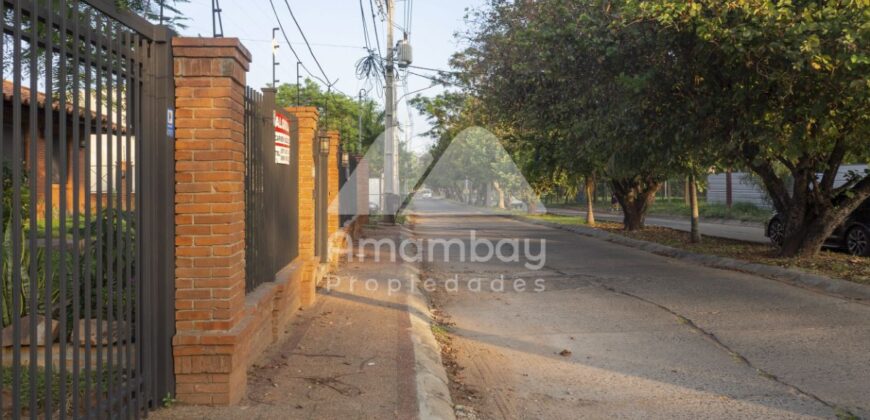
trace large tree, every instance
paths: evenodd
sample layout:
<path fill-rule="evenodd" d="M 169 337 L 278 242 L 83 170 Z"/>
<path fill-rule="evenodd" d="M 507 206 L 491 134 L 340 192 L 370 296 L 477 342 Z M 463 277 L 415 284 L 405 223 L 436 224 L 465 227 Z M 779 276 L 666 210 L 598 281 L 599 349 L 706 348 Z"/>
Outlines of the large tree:
<path fill-rule="evenodd" d="M 600 1 L 544 0 L 532 2 L 494 2 L 475 15 L 475 26 L 468 37 L 470 44 L 459 67 L 470 75 L 474 90 L 494 118 L 524 134 L 508 138 L 519 141 L 518 147 L 532 149 L 530 167 L 549 174 L 552 179 L 564 179 L 563 172 L 574 172 L 578 176 L 606 175 L 624 212 L 624 226 L 630 230 L 643 228 L 645 216 L 661 183 L 671 174 L 685 174 L 689 168 L 704 166 L 693 151 L 705 148 L 710 137 L 699 135 L 699 129 L 710 116 L 710 107 L 698 107 L 680 112 L 674 111 L 696 95 L 692 71 L 679 53 L 693 40 L 677 31 L 660 31 L 660 24 L 650 20 L 628 20 L 625 14 L 632 9 L 630 2 Z"/>
<path fill-rule="evenodd" d="M 663 32 L 671 31 L 692 36 L 697 40 L 693 49 L 682 52 L 697 73 L 696 78 L 718 95 L 709 99 L 720 108 L 722 129 L 728 132 L 725 148 L 761 178 L 777 211 L 785 217 L 785 234 L 781 252 L 785 257 L 816 254 L 825 240 L 840 223 L 870 195 L 870 176 L 867 172 L 850 174 L 845 184 L 836 184 L 841 164 L 867 162 L 870 155 L 870 102 L 870 4 L 865 1 L 842 0 L 824 1 L 784 1 L 746 0 L 727 2 L 688 2 L 673 0 L 636 1 L 636 18 L 656 22 Z"/>
<path fill-rule="evenodd" d="M 361 103 L 358 98 L 352 98 L 342 93 L 333 91 L 325 91 L 320 85 L 307 78 L 300 88 L 295 84 L 283 84 L 277 87 L 276 104 L 280 107 L 293 106 L 299 104 L 319 107 L 321 129 L 338 131 L 342 137 L 342 147 L 352 153 L 364 153 L 385 130 L 384 121 L 384 113 L 378 104 L 370 98 L 364 98 Z M 359 128 L 360 116 L 362 116 L 362 136 Z"/>

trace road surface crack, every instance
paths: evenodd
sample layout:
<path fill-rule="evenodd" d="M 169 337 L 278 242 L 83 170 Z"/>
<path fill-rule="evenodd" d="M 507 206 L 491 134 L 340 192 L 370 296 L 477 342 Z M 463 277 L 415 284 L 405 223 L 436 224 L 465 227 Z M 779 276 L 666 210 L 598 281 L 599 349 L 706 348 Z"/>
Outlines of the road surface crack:
<path fill-rule="evenodd" d="M 786 388 L 795 394 L 815 401 L 833 410 L 838 418 L 859 418 L 847 409 L 827 401 L 812 393 L 785 381 L 764 369 L 756 366 L 744 356 L 724 343 L 714 334 L 697 325 L 694 321 L 670 308 L 654 301 L 602 283 L 596 280 L 595 276 L 567 273 L 551 267 L 546 267 L 567 277 L 580 277 L 609 292 L 631 298 L 653 306 L 672 315 L 682 324 L 699 334 L 710 342 L 717 348 L 726 353 L 739 363 L 755 371 L 759 375 Z"/>

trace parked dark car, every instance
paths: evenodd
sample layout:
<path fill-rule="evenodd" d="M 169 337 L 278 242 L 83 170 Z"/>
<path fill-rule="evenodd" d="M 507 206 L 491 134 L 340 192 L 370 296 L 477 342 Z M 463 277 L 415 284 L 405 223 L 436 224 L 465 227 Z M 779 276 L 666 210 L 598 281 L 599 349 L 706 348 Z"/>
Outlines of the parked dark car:
<path fill-rule="evenodd" d="M 870 200 L 867 200 L 847 218 L 843 224 L 837 227 L 833 233 L 825 242 L 825 246 L 845 250 L 853 255 L 862 256 L 870 256 Z M 780 214 L 775 214 L 767 224 L 766 235 L 774 245 L 779 246 L 782 244 L 784 233 L 784 222 Z"/>

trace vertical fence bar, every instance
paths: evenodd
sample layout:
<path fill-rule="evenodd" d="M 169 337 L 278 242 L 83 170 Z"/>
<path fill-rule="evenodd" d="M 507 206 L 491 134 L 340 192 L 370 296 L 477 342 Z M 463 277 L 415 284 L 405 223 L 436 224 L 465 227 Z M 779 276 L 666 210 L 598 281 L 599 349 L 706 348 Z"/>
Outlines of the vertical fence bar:
<path fill-rule="evenodd" d="M 81 56 L 80 19 L 79 15 L 80 7 L 79 1 L 75 0 L 72 4 L 74 21 L 73 26 L 73 54 L 72 97 L 73 101 L 72 112 L 72 136 L 71 151 L 74 156 L 72 160 L 73 196 L 73 260 L 77 263 L 73 264 L 72 283 L 73 296 L 72 367 L 72 393 L 71 412 L 74 417 L 80 413 L 80 351 L 81 345 L 80 338 L 81 273 L 81 227 L 81 206 L 82 194 L 80 181 L 85 178 L 81 176 L 81 134 L 82 116 L 80 110 L 80 94 L 82 90 L 80 76 L 82 70 L 87 69 L 88 65 L 81 65 Z"/>
<path fill-rule="evenodd" d="M 152 60 L 148 60 L 144 68 L 145 74 L 142 91 L 145 97 L 144 101 L 142 121 L 151 121 L 156 113 L 156 85 L 153 72 L 155 64 Z M 145 139 L 153 139 L 155 135 L 153 125 L 140 127 L 141 140 L 137 142 L 137 155 L 144 161 L 150 162 L 152 150 L 145 147 Z M 143 231 L 137 243 L 138 247 L 138 261 L 142 264 L 151 264 L 154 262 L 144 257 L 151 251 L 154 246 L 152 238 L 152 233 Z M 138 348 L 143 355 L 138 364 L 138 368 L 145 371 L 151 367 L 147 358 L 150 354 L 151 340 L 143 340 Z M 137 288 L 139 297 L 137 304 L 141 307 L 151 307 L 151 299 L 145 284 L 144 275 Z M 138 220 L 137 225 L 147 225 L 153 219 L 153 215 L 141 211 L 137 213 Z M 153 326 L 149 323 L 142 323 L 140 330 L 141 336 L 153 337 Z M 144 208 L 144 202 L 145 190 L 140 191 L 136 201 L 138 209 Z M 147 410 L 147 404 L 150 394 L 145 395 L 143 404 Z M 146 394 L 150 384 L 147 378 L 144 387 Z M 142 188 L 146 187 L 144 182 L 138 180 L 138 187 Z M 143 57 L 147 54 L 153 54 L 153 50 L 146 52 L 142 52 Z M 139 174 L 144 173 L 144 167 Z"/>
<path fill-rule="evenodd" d="M 104 349 L 106 358 L 106 375 L 100 374 L 107 383 L 107 389 L 114 389 L 114 350 L 113 337 L 114 333 L 112 323 L 114 304 L 114 274 L 113 265 L 114 255 L 112 225 L 113 204 L 112 197 L 114 183 L 113 178 L 113 153 L 115 137 L 113 108 L 115 104 L 113 93 L 118 90 L 114 80 L 115 72 L 114 66 L 117 61 L 113 55 L 113 41 L 116 31 L 114 22 L 107 18 L 103 38 L 106 43 L 106 110 L 104 117 L 106 121 L 105 138 L 100 140 L 100 144 L 105 142 L 105 153 L 100 171 L 101 184 L 105 182 L 104 194 L 100 201 L 104 207 L 96 223 L 104 230 L 99 237 L 101 241 L 105 241 L 105 249 L 103 257 L 100 262 L 104 276 L 97 279 L 105 289 L 105 311 L 101 311 L 104 317 L 100 328 L 106 327 L 103 333 L 104 341 L 100 341 L 100 346 Z M 112 401 L 111 394 L 106 394 L 105 413 L 112 413 Z"/>
<path fill-rule="evenodd" d="M 21 194 L 22 148 L 22 100 L 21 96 L 22 60 L 22 25 L 23 21 L 21 3 L 16 1 L 15 5 L 13 24 L 13 86 L 12 117 L 13 133 L 12 156 L 13 198 L 12 230 L 13 254 L 12 260 L 13 270 L 12 292 L 13 302 L 12 322 L 13 328 L 13 390 L 12 413 L 17 419 L 21 412 L 22 383 L 21 378 L 22 371 L 21 362 L 21 341 L 22 329 L 20 316 L 22 308 L 22 268 L 21 263 L 23 250 L 22 237 L 22 222 L 21 218 L 22 200 Z"/>
<path fill-rule="evenodd" d="M 143 159 L 142 150 L 144 141 L 142 124 L 144 109 L 144 100 L 142 92 L 142 87 L 145 82 L 143 78 L 148 76 L 144 72 L 142 62 L 145 62 L 147 51 L 144 41 L 140 40 L 136 45 L 136 50 L 137 63 L 136 67 L 137 81 L 135 87 L 135 95 L 138 105 L 134 111 L 134 124 L 136 140 L 134 147 L 137 164 L 134 168 L 134 183 L 137 194 L 134 198 L 136 208 L 135 219 L 138 232 L 136 236 L 137 241 L 135 246 L 136 260 L 140 265 L 143 261 L 141 255 L 143 247 L 139 241 L 143 234 L 141 230 L 142 222 L 141 213 L 140 196 L 142 192 L 141 181 L 141 167 L 138 163 L 139 159 Z M 136 359 L 136 395 L 138 399 L 136 414 L 137 420 L 141 411 L 145 410 L 146 399 L 143 395 L 144 382 L 142 376 L 145 371 L 145 364 L 142 350 L 144 345 L 144 332 L 142 310 L 142 288 L 143 280 L 141 275 L 137 275 L 134 301 L 137 309 L 135 330 L 137 339 L 135 355 Z"/>
<path fill-rule="evenodd" d="M 52 304 L 51 300 L 53 277 L 53 178 L 54 174 L 53 155 L 54 151 L 53 108 L 53 16 L 52 2 L 48 2 L 48 6 L 44 26 L 44 58 L 45 88 L 43 110 L 43 140 L 45 152 L 44 159 L 44 189 L 43 202 L 45 219 L 44 220 L 45 227 L 42 233 L 44 248 L 44 306 L 43 310 L 45 342 L 44 351 L 45 362 L 44 369 L 44 414 L 52 413 L 52 361 L 51 357 L 52 341 Z M 38 24 L 38 19 L 34 16 L 34 24 Z M 36 343 L 31 339 L 31 348 Z M 31 90 L 37 90 L 36 86 L 31 86 Z"/>
<path fill-rule="evenodd" d="M 133 340 L 132 294 L 133 280 L 131 246 L 134 227 L 130 215 L 132 211 L 131 204 L 131 194 L 133 194 L 131 165 L 136 164 L 131 148 L 132 125 L 133 114 L 137 108 L 134 104 L 138 97 L 134 95 L 133 85 L 134 81 L 133 70 L 134 65 L 133 52 L 139 36 L 134 34 L 127 40 L 125 49 L 127 54 L 126 67 L 126 109 L 125 122 L 126 128 L 125 151 L 126 156 L 125 199 L 126 210 L 124 214 L 126 223 L 125 235 L 125 273 L 124 277 L 125 303 L 125 310 L 124 318 L 125 330 L 127 334 L 126 339 L 124 357 L 126 365 L 126 378 L 124 390 L 126 396 L 133 396 L 127 405 L 126 417 L 131 418 L 133 409 L 138 410 L 135 403 L 138 396 L 134 388 L 133 363 L 131 359 L 131 348 Z"/>
<path fill-rule="evenodd" d="M 106 31 L 100 14 L 96 14 L 95 43 L 95 52 L 96 82 L 95 89 L 96 99 L 95 132 L 94 141 L 96 148 L 96 173 L 92 174 L 96 178 L 95 219 L 91 222 L 95 229 L 95 241 L 88 246 L 93 247 L 96 255 L 95 262 L 95 276 L 92 280 L 96 301 L 94 309 L 97 317 L 95 325 L 96 329 L 96 368 L 94 397 L 94 415 L 101 415 L 102 396 L 100 391 L 103 386 L 104 379 L 103 374 L 103 333 L 102 329 L 103 315 L 103 293 L 102 284 L 104 259 L 103 254 L 103 242 L 102 226 L 103 208 L 102 204 L 103 190 L 103 144 L 104 140 L 103 127 L 103 80 L 104 76 L 103 65 L 103 46 L 101 39 Z M 105 86 L 107 93 L 110 87 Z M 93 164 L 88 167 L 94 168 Z"/>
<path fill-rule="evenodd" d="M 121 257 L 122 248 L 119 240 L 121 218 L 120 214 L 121 210 L 117 204 L 120 199 L 119 183 L 120 175 L 120 158 L 122 133 L 121 120 L 123 80 L 121 73 L 122 54 L 121 49 L 121 40 L 124 35 L 123 29 L 115 22 L 113 32 L 114 36 L 110 41 L 115 54 L 112 58 L 112 74 L 115 79 L 115 91 L 114 107 L 110 112 L 113 136 L 109 140 L 110 144 L 108 156 L 109 162 L 109 191 L 112 193 L 107 196 L 109 210 L 107 216 L 108 241 L 111 246 L 107 263 L 107 269 L 110 274 L 109 281 L 109 341 L 111 361 L 109 376 L 109 389 L 115 394 L 122 386 L 120 372 L 122 368 L 120 357 L 122 342 L 121 325 L 117 315 L 121 309 L 121 303 L 119 299 L 121 294 L 120 286 L 122 282 L 119 274 L 120 266 L 117 259 Z M 117 395 L 111 395 L 109 409 L 110 413 L 117 414 L 115 408 L 122 405 L 123 401 Z"/>
<path fill-rule="evenodd" d="M 36 16 L 33 11 L 37 6 L 34 1 L 29 15 L 30 21 L 29 53 L 30 65 L 28 69 L 30 77 L 29 122 L 28 140 L 29 144 L 29 177 L 30 190 L 29 249 L 29 307 L 28 311 L 29 319 L 29 342 L 35 344 L 37 337 L 38 287 L 37 230 L 38 232 L 37 213 L 39 179 L 38 166 L 38 141 L 39 137 L 38 126 L 38 51 L 37 42 L 39 36 Z M 30 418 L 34 420 L 38 418 L 37 403 L 37 389 L 35 382 L 38 373 L 37 364 L 37 346 L 29 345 L 29 372 L 28 377 Z"/>
<path fill-rule="evenodd" d="M 0 181 L 0 199 L 5 203 L 6 162 L 4 158 L 6 151 L 4 150 L 5 136 L 5 106 L 6 98 L 4 93 L 0 99 L 0 174 L 3 178 Z M 6 21 L 6 5 L 4 1 L 0 0 L 0 59 L 3 63 L 0 67 L 0 83 L 6 84 L 6 33 L 4 28 Z M 0 262 L 5 261 L 11 258 L 6 252 L 5 240 L 7 231 L 5 219 L 6 215 L 3 210 L 4 205 L 0 205 L 0 243 L 4 244 L 0 249 Z M 9 309 L 3 296 L 8 296 L 7 285 L 0 278 L 0 328 L 5 328 L 6 326 L 3 322 L 6 313 Z M 3 362 L 5 350 L 3 334 L 0 334 L 0 367 L 4 366 Z M 0 414 L 4 413 L 5 407 L 1 397 L 0 400 Z M 6 386 L 5 381 L 0 382 L 0 391 L 5 391 Z M 9 209 L 15 211 L 14 207 Z"/>
<path fill-rule="evenodd" d="M 84 205 L 84 219 L 82 223 L 84 227 L 85 243 L 84 273 L 82 277 L 84 282 L 84 326 L 85 348 L 84 352 L 85 380 L 84 395 L 89 395 L 93 386 L 92 374 L 94 358 L 92 354 L 92 338 L 93 300 L 94 284 L 92 279 L 95 272 L 94 267 L 93 236 L 91 220 L 92 174 L 92 156 L 92 125 L 94 120 L 98 121 L 99 117 L 94 118 L 92 98 L 97 93 L 91 91 L 92 83 L 97 83 L 92 77 L 93 57 L 91 52 L 93 47 L 91 35 L 100 25 L 96 22 L 92 25 L 93 14 L 87 8 L 82 20 L 88 25 L 85 29 L 84 56 L 84 87 L 83 92 L 85 100 L 85 117 L 83 122 L 84 134 L 83 138 L 84 146 L 83 156 L 84 160 L 82 171 L 84 175 L 85 195 L 83 199 Z M 93 401 L 85 400 L 86 405 L 82 407 L 81 412 L 90 413 Z M 94 78 L 98 77 L 97 69 L 93 68 Z"/>
<path fill-rule="evenodd" d="M 141 235 L 141 222 L 137 197 L 142 191 L 139 186 L 138 163 L 142 156 L 139 152 L 140 145 L 143 141 L 142 134 L 142 85 L 143 81 L 142 67 L 144 42 L 137 37 L 134 46 L 136 50 L 134 56 L 136 60 L 136 82 L 133 93 L 136 100 L 136 105 L 133 111 L 133 125 L 136 141 L 132 146 L 137 159 L 136 164 L 133 168 L 132 182 L 137 193 L 132 199 L 136 206 L 136 212 L 133 216 L 137 231 L 137 240 Z M 137 397 L 136 414 L 136 419 L 139 420 L 139 413 L 145 410 L 144 399 L 142 392 L 142 375 L 144 375 L 142 357 L 142 316 L 139 315 L 136 320 L 135 330 L 136 340 L 135 354 L 136 358 L 135 368 L 136 372 L 136 379 L 134 391 Z M 142 303 L 139 293 L 139 288 L 142 281 L 141 276 L 136 276 L 135 287 L 133 287 L 133 300 L 137 313 L 141 314 Z M 136 256 L 136 261 L 141 263 L 142 259 L 138 258 L 142 247 L 136 246 L 135 252 Z"/>
<path fill-rule="evenodd" d="M 60 280 L 59 303 L 59 364 L 59 399 L 58 403 L 61 420 L 66 419 L 67 395 L 67 371 L 66 354 L 68 309 L 67 290 L 67 262 L 66 247 L 68 235 L 66 230 L 67 208 L 67 192 L 66 188 L 68 179 L 67 164 L 67 120 L 68 116 L 67 109 L 67 28 L 66 23 L 67 7 L 66 3 L 60 4 L 61 16 L 59 23 L 59 32 L 58 90 L 59 94 L 58 119 L 59 126 L 58 131 L 60 163 L 59 168 L 59 257 L 58 276 Z M 73 265 L 78 264 L 75 259 Z"/>

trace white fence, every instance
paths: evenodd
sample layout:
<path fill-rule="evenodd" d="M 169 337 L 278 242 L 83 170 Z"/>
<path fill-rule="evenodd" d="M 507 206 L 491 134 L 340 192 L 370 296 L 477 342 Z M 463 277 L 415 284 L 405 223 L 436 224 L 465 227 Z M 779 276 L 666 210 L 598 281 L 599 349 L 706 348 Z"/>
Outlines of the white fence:
<path fill-rule="evenodd" d="M 753 180 L 751 174 L 740 172 L 734 172 L 732 175 L 732 193 L 733 203 L 750 203 L 763 208 L 773 208 L 766 192 L 758 181 Z M 707 203 L 726 203 L 726 173 L 709 175 L 708 180 Z M 842 165 L 837 175 L 835 182 L 835 186 L 843 185 L 846 181 L 850 172 L 856 172 L 863 175 L 868 166 L 866 165 Z"/>

